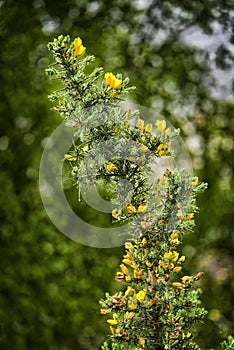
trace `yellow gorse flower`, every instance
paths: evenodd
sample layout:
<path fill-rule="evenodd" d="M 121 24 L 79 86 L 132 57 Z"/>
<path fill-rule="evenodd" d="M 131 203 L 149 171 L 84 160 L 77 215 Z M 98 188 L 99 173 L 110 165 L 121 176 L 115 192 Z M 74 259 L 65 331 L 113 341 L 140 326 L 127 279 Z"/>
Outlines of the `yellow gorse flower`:
<path fill-rule="evenodd" d="M 157 120 L 156 123 L 157 128 L 161 134 L 165 129 L 166 127 L 166 121 L 164 120 Z"/>
<path fill-rule="evenodd" d="M 129 309 L 132 310 L 136 309 L 137 307 L 137 300 L 135 299 L 133 299 L 131 304 L 129 305 Z"/>
<path fill-rule="evenodd" d="M 115 89 L 119 89 L 120 88 L 122 83 L 122 79 L 117 79 L 117 78 L 113 73 L 109 72 L 105 74 L 106 85 L 110 87 L 111 88 Z"/>
<path fill-rule="evenodd" d="M 137 211 L 135 207 L 135 206 L 132 205 L 132 204 L 128 204 L 130 205 L 127 205 L 127 209 L 129 213 L 135 213 Z"/>
<path fill-rule="evenodd" d="M 172 285 L 175 289 L 179 289 L 179 290 L 183 289 L 183 285 L 179 282 L 173 282 Z"/>
<path fill-rule="evenodd" d="M 123 264 L 121 264 L 120 267 L 123 273 L 127 275 L 129 274 L 129 271 L 127 267 Z"/>
<path fill-rule="evenodd" d="M 118 213 L 118 209 L 116 208 L 112 210 L 112 216 L 115 218 L 117 218 Z"/>
<path fill-rule="evenodd" d="M 141 150 L 144 152 L 145 152 L 149 149 L 148 148 L 146 145 L 142 144 L 141 146 Z"/>
<path fill-rule="evenodd" d="M 71 155 L 67 154 L 65 154 L 64 156 L 64 160 L 65 159 L 69 161 L 74 161 L 77 159 Z"/>
<path fill-rule="evenodd" d="M 117 166 L 116 165 L 112 163 L 108 163 L 107 167 L 107 171 L 110 172 L 115 171 L 113 170 L 117 169 Z"/>
<path fill-rule="evenodd" d="M 192 219 L 193 217 L 194 219 L 194 213 L 189 213 L 189 214 L 184 217 L 183 216 L 183 221 L 188 221 Z"/>
<path fill-rule="evenodd" d="M 183 254 L 178 261 L 180 263 L 184 263 L 186 258 Z"/>
<path fill-rule="evenodd" d="M 173 272 L 177 273 L 181 271 L 182 269 L 182 267 L 181 266 L 177 266 L 173 268 Z"/>
<path fill-rule="evenodd" d="M 108 319 L 107 321 L 110 325 L 114 326 L 112 325 L 117 325 L 118 323 L 118 319 L 117 321 L 118 316 L 115 312 L 113 315 L 113 319 Z"/>
<path fill-rule="evenodd" d="M 87 152 L 89 150 L 89 146 L 87 145 L 85 146 L 81 149 L 85 152 Z"/>
<path fill-rule="evenodd" d="M 147 206 L 143 205 L 141 205 L 139 206 L 137 211 L 140 213 L 142 213 L 146 211 L 147 210 Z"/>
<path fill-rule="evenodd" d="M 140 336 L 138 340 L 138 341 L 140 345 L 144 345 L 145 343 L 145 339 L 144 338 Z"/>
<path fill-rule="evenodd" d="M 146 293 L 146 290 L 143 290 L 139 291 L 136 295 L 136 299 L 141 303 L 144 301 Z"/>
<path fill-rule="evenodd" d="M 151 133 L 152 133 L 153 127 L 154 126 L 150 123 L 151 124 L 146 124 L 144 130 L 146 131 L 144 132 Z"/>
<path fill-rule="evenodd" d="M 173 262 L 173 263 L 177 261 L 179 256 L 179 253 L 175 251 L 168 251 L 170 252 L 165 252 L 164 254 L 164 258 L 169 260 L 169 261 Z"/>
<path fill-rule="evenodd" d="M 76 57 L 81 56 L 86 52 L 86 47 L 83 46 L 81 38 L 79 38 L 79 37 L 75 39 L 74 42 L 74 54 Z"/>
<path fill-rule="evenodd" d="M 144 120 L 140 119 L 139 118 L 137 126 L 139 130 L 143 131 L 144 127 Z"/>
<path fill-rule="evenodd" d="M 137 271 L 139 270 L 134 269 L 134 277 L 140 279 L 144 277 L 144 271 L 143 270 Z"/>
<path fill-rule="evenodd" d="M 192 279 L 192 277 L 190 276 L 183 276 L 181 279 L 183 284 L 185 284 L 189 283 Z"/>
<path fill-rule="evenodd" d="M 129 320 L 133 318 L 135 314 L 133 311 L 129 311 L 131 312 L 127 311 L 125 314 L 126 319 Z"/>
<path fill-rule="evenodd" d="M 134 294 L 135 290 L 133 288 L 129 287 L 126 291 L 124 295 L 126 297 L 132 296 Z"/>
<path fill-rule="evenodd" d="M 148 260 L 146 260 L 146 264 L 148 267 L 152 267 L 153 265 L 153 263 Z"/>
<path fill-rule="evenodd" d="M 186 335 L 183 331 L 182 333 L 182 339 L 189 338 L 193 337 L 192 336 L 192 333 L 188 332 L 187 333 Z"/>
<path fill-rule="evenodd" d="M 198 183 L 198 177 L 195 177 L 193 181 L 192 182 L 192 186 L 196 186 Z"/>
<path fill-rule="evenodd" d="M 134 248 L 133 244 L 129 242 L 126 242 L 125 244 L 125 248 L 129 250 L 133 250 Z"/>
<path fill-rule="evenodd" d="M 170 236 L 170 239 L 174 240 L 178 238 L 179 236 L 179 234 L 175 231 L 174 230 Z"/>
<path fill-rule="evenodd" d="M 167 128 L 165 132 L 166 136 L 170 136 L 171 132 L 171 128 Z"/>
<path fill-rule="evenodd" d="M 159 156 L 163 156 L 167 153 L 168 149 L 168 146 L 164 144 L 160 144 L 157 149 L 158 151 Z"/>

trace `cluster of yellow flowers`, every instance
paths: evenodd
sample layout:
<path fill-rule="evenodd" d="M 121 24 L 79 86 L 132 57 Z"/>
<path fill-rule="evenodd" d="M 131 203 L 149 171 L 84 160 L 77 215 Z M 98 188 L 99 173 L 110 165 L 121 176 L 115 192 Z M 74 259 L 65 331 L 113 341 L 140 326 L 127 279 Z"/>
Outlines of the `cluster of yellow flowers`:
<path fill-rule="evenodd" d="M 105 74 L 105 77 L 106 85 L 110 88 L 115 90 L 120 89 L 121 86 L 123 81 L 121 80 L 123 79 L 118 79 L 113 73 L 109 72 Z M 86 51 L 86 47 L 83 46 L 82 39 L 79 37 L 77 37 L 74 41 L 74 56 L 77 57 L 84 55 Z M 112 91 L 110 95 L 110 97 L 114 98 L 115 97 L 118 95 L 117 91 Z"/>
<path fill-rule="evenodd" d="M 138 122 L 137 126 L 139 130 L 143 132 L 142 139 L 143 142 L 145 139 L 144 133 L 147 134 L 152 134 L 153 128 L 153 123 L 145 124 L 143 119 L 139 119 Z M 164 120 L 157 120 L 155 125 L 160 133 L 160 134 L 164 134 L 167 137 L 169 137 L 171 133 L 171 128 L 167 128 L 166 130 L 166 121 Z M 167 153 L 169 149 L 171 144 L 170 142 L 165 142 L 167 143 L 161 143 L 157 148 L 157 152 L 159 156 L 165 156 Z M 147 152 L 148 148 L 146 145 L 142 144 L 142 150 Z"/>
<path fill-rule="evenodd" d="M 133 277 L 136 279 L 142 279 L 144 276 L 144 272 L 141 268 L 140 270 L 139 267 L 135 261 L 131 252 L 128 252 L 124 257 L 120 266 L 121 270 L 121 272 L 117 272 L 116 279 L 117 281 L 121 282 L 130 283 Z M 132 243 L 126 243 L 125 247 L 131 251 L 133 248 L 133 247 Z M 130 273 L 129 268 L 128 269 L 125 265 L 126 265 L 130 266 L 133 270 L 133 273 Z M 132 274 L 132 278 L 131 276 Z"/>
<path fill-rule="evenodd" d="M 143 213 L 147 211 L 147 206 L 145 205 L 139 205 L 137 209 L 134 205 L 130 204 L 127 204 L 126 207 L 128 213 Z M 112 216 L 115 218 L 117 218 L 119 213 L 118 208 L 116 208 L 112 210 Z"/>
<path fill-rule="evenodd" d="M 121 87 L 122 83 L 122 79 L 118 79 L 113 73 L 109 72 L 105 74 L 105 78 L 107 86 L 108 86 L 113 89 L 119 89 Z"/>
<path fill-rule="evenodd" d="M 118 305 L 118 306 L 123 305 L 121 306 L 126 305 L 128 297 L 129 298 L 130 298 L 128 302 L 128 310 L 130 311 L 126 311 L 124 316 L 127 321 L 131 320 L 135 315 L 135 313 L 133 310 L 137 309 L 137 305 L 138 301 L 140 304 L 144 302 L 146 294 L 146 290 L 140 290 L 137 294 L 133 288 L 128 288 L 125 293 L 123 298 L 118 297 L 118 293 L 112 297 L 112 301 Z M 127 332 L 120 326 L 125 323 L 120 319 L 119 318 L 117 313 L 113 313 L 112 317 L 111 319 L 107 319 L 107 322 L 110 326 L 110 330 L 112 334 L 122 338 L 126 340 L 128 340 L 128 336 Z M 141 336 L 139 336 L 138 341 L 140 345 L 144 345 L 145 343 L 145 339 Z M 111 312 L 111 310 L 101 309 L 101 314 L 106 314 Z"/>
<path fill-rule="evenodd" d="M 163 256 L 164 259 L 163 260 L 159 260 L 159 266 L 163 268 L 163 269 L 167 269 L 170 271 L 177 273 L 181 271 L 183 267 L 179 266 L 175 266 L 176 261 L 179 265 L 185 261 L 185 257 L 186 256 L 182 255 L 179 260 L 179 253 L 176 251 L 168 251 L 170 252 L 165 252 Z"/>

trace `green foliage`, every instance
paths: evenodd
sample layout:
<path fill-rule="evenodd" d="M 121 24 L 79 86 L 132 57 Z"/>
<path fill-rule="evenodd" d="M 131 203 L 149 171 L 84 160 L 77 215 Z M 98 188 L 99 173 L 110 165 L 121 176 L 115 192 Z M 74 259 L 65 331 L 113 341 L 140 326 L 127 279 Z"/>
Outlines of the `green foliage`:
<path fill-rule="evenodd" d="M 227 341 L 224 341 L 220 344 L 222 345 L 222 349 L 227 350 L 233 350 L 234 348 L 234 340 L 232 336 L 229 336 Z"/>
<path fill-rule="evenodd" d="M 137 155 L 137 147 L 132 147 L 128 159 L 120 160 L 111 158 L 111 152 L 108 156 L 109 163 L 97 171 L 98 176 L 111 182 L 114 188 L 119 180 L 125 178 L 132 184 L 131 199 L 127 193 L 126 204 L 121 196 L 117 198 L 117 208 L 113 210 L 112 214 L 117 221 L 122 223 L 130 219 L 129 235 L 134 237 L 133 243 L 126 243 L 127 251 L 120 266 L 122 271 L 118 273 L 116 279 L 131 285 L 124 293 L 120 292 L 111 296 L 107 293 L 107 299 L 100 302 L 107 309 L 102 309 L 102 313 L 107 314 L 113 312 L 113 319 L 106 320 L 111 326 L 113 348 L 126 347 L 131 348 L 140 344 L 148 349 L 163 349 L 167 348 L 196 349 L 198 345 L 191 341 L 189 332 L 191 325 L 205 315 L 204 309 L 200 308 L 199 291 L 193 290 L 193 282 L 199 279 L 204 273 L 199 273 L 194 276 L 187 276 L 181 277 L 182 283 L 175 281 L 177 273 L 182 270 L 181 264 L 185 261 L 184 255 L 179 258 L 179 254 L 175 249 L 180 243 L 183 235 L 192 229 L 194 223 L 192 219 L 196 210 L 195 195 L 207 186 L 203 184 L 197 185 L 197 179 L 191 180 L 181 173 L 166 171 L 160 180 L 152 185 L 147 185 L 147 178 L 143 170 L 150 172 L 150 166 L 151 158 L 162 157 L 169 154 L 171 140 L 174 136 L 170 129 L 166 129 L 166 121 L 156 121 L 158 132 L 153 136 L 151 124 L 144 125 L 144 121 L 138 117 L 138 122 L 134 126 L 131 111 L 123 113 L 112 100 L 111 93 L 121 87 L 126 92 L 125 81 L 119 80 L 120 84 L 117 89 L 111 87 L 112 82 L 106 76 L 98 89 L 95 74 L 84 75 L 82 67 L 86 67 L 90 57 L 83 59 L 74 55 L 74 44 L 70 44 L 69 37 L 60 37 L 48 45 L 52 51 L 58 67 L 46 71 L 51 75 L 65 83 L 65 91 L 61 96 L 61 90 L 53 94 L 53 98 L 58 99 L 63 98 L 62 104 L 65 105 L 66 113 L 63 109 L 56 109 L 60 114 L 66 118 L 76 122 L 81 130 L 81 142 L 78 147 L 84 150 L 84 146 L 90 150 L 104 139 L 128 137 L 128 139 L 136 141 L 141 148 L 141 163 L 137 164 L 132 163 L 131 158 L 136 159 Z M 72 164 L 72 173 L 79 184 L 82 173 L 81 161 L 84 157 L 82 152 L 74 152 L 66 157 Z M 98 122 L 99 117 L 105 124 L 105 129 Z M 113 152 L 113 147 L 117 148 L 119 144 L 113 144 L 109 151 Z M 86 124 L 87 120 L 89 124 L 89 129 L 82 130 Z M 91 159 L 99 155 L 95 154 L 88 154 Z M 90 172 L 93 176 L 95 169 L 90 168 Z M 122 144 L 117 154 L 121 155 Z M 112 76 L 114 81 L 121 78 Z M 106 111 L 105 102 L 110 108 Z M 94 91 L 94 102 L 92 102 L 92 95 Z M 147 155 L 147 149 L 152 152 Z M 102 107 L 96 106 L 99 102 Z M 79 82 L 78 87 L 74 82 Z M 83 86 L 87 80 L 88 84 Z M 131 270 L 126 265 L 130 266 Z"/>

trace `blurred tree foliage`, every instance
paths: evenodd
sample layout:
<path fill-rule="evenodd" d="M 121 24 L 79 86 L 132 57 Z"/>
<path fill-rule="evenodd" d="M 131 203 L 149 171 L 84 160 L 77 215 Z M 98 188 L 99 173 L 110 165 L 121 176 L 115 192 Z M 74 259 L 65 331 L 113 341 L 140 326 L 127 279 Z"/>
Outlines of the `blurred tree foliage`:
<path fill-rule="evenodd" d="M 107 329 L 98 313 L 98 301 L 103 295 L 105 290 L 110 290 L 114 274 L 122 255 L 122 248 L 100 249 L 85 247 L 69 240 L 56 230 L 48 219 L 41 202 L 38 187 L 38 172 L 41 153 L 47 138 L 61 120 L 49 110 L 47 95 L 51 88 L 44 73 L 44 69 L 49 63 L 49 55 L 46 48 L 47 42 L 60 33 L 81 36 L 88 51 L 97 57 L 97 63 L 104 65 L 106 71 L 120 72 L 130 76 L 133 84 L 137 86 L 137 92 L 132 98 L 137 102 L 154 109 L 179 127 L 191 153 L 195 174 L 209 183 L 209 189 L 199 199 L 200 214 L 197 220 L 197 233 L 192 237 L 188 237 L 182 249 L 191 257 L 187 267 L 188 271 L 204 270 L 207 276 L 202 281 L 204 305 L 209 311 L 207 321 L 198 332 L 198 340 L 203 348 L 219 348 L 218 343 L 229 334 L 234 335 L 234 317 L 233 304 L 234 282 L 233 273 L 234 269 L 233 204 L 234 200 L 233 151 L 234 106 L 231 98 L 233 93 L 233 45 L 234 39 L 232 1 L 199 1 L 119 0 L 112 2 L 105 0 L 88 1 L 82 0 L 49 1 L 44 0 L 22 1 L 5 0 L 0 2 L 1 20 L 1 87 L 0 106 L 1 114 L 0 157 L 1 167 L 0 181 L 2 192 L 1 198 L 0 311 L 0 349 L 7 349 L 61 349 L 97 349 L 104 338 Z"/>

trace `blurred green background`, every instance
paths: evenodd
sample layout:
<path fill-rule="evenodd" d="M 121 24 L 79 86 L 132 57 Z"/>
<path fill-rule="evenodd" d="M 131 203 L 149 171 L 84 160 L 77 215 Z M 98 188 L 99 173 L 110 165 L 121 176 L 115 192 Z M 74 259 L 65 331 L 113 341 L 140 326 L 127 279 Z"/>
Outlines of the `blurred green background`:
<path fill-rule="evenodd" d="M 234 310 L 233 306 L 234 286 L 234 237 L 233 233 L 234 215 L 233 171 L 234 151 L 233 54 L 234 38 L 232 1 L 175 1 L 117 0 L 113 2 L 105 0 L 88 1 L 84 0 L 48 0 L 0 1 L 1 61 L 1 83 L 0 106 L 1 113 L 0 156 L 1 163 L 0 186 L 1 190 L 0 283 L 0 349 L 5 350 L 47 350 L 99 349 L 109 330 L 99 311 L 98 301 L 106 290 L 114 292 L 116 287 L 114 276 L 121 259 L 124 248 L 100 249 L 83 246 L 70 240 L 57 231 L 45 213 L 39 194 L 38 179 L 40 159 L 46 140 L 61 120 L 50 108 L 47 95 L 53 87 L 43 72 L 51 60 L 46 44 L 59 34 L 82 37 L 88 52 L 97 56 L 97 64 L 104 66 L 105 71 L 120 72 L 130 77 L 137 90 L 130 99 L 145 106 L 153 108 L 182 130 L 182 135 L 190 151 L 195 173 L 200 179 L 209 183 L 209 188 L 199 199 L 200 212 L 196 219 L 197 225 L 196 232 L 186 238 L 182 250 L 188 257 L 186 272 L 192 274 L 200 270 L 206 273 L 201 283 L 203 304 L 209 312 L 204 324 L 197 328 L 197 340 L 204 349 L 220 349 L 219 342 L 229 334 L 234 335 Z"/>

